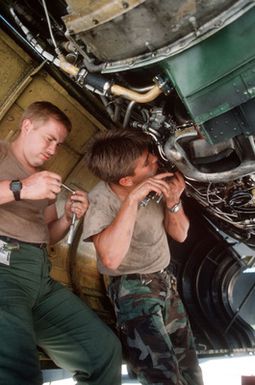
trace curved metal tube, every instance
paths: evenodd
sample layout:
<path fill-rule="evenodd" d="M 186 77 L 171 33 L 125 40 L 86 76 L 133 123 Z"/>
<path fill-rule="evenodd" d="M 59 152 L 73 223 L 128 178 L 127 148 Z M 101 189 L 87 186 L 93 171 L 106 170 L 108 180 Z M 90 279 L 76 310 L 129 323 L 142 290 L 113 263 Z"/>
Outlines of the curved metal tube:
<path fill-rule="evenodd" d="M 134 101 L 138 103 L 147 103 L 152 101 L 158 97 L 162 92 L 158 85 L 153 86 L 153 88 L 147 92 L 142 94 L 131 90 L 121 86 L 115 84 L 111 86 L 110 90 L 112 94 L 117 96 L 121 96 L 129 100 Z"/>
<path fill-rule="evenodd" d="M 217 183 L 224 182 L 228 182 L 250 174 L 254 173 L 255 167 L 255 159 L 247 159 L 242 162 L 241 165 L 235 168 L 228 171 L 211 173 L 204 173 L 198 170 L 188 159 L 184 151 L 180 145 L 179 145 L 174 136 L 170 136 L 164 147 L 165 153 L 168 159 L 176 165 L 176 166 L 184 175 L 188 179 L 196 181 Z"/>
<path fill-rule="evenodd" d="M 105 107 L 106 110 L 108 114 L 112 121 L 114 118 L 114 114 L 113 110 L 110 105 L 105 96 L 101 95 L 100 94 L 100 98 L 102 102 Z"/>
<path fill-rule="evenodd" d="M 130 101 L 128 106 L 126 112 L 123 124 L 123 128 L 127 128 L 130 118 L 132 110 L 134 107 L 136 103 L 135 101 Z"/>
<path fill-rule="evenodd" d="M 54 45 L 56 51 L 57 49 L 58 56 L 56 57 L 50 54 L 41 47 L 36 40 L 29 31 L 20 20 L 16 14 L 13 8 L 11 8 L 10 11 L 14 19 L 19 26 L 22 30 L 25 35 L 28 41 L 39 54 L 59 67 L 65 72 L 72 76 L 77 76 L 79 72 L 79 68 L 73 65 L 66 61 L 65 57 L 60 52 L 54 39 L 51 29 L 51 25 L 49 23 L 49 28 Z M 140 93 L 126 88 L 115 84 L 111 86 L 110 90 L 112 94 L 117 96 L 121 96 L 129 100 L 134 101 L 138 103 L 145 103 L 153 101 L 157 97 L 163 92 L 158 85 L 153 86 L 150 90 L 145 93 Z M 45 12 L 47 14 L 47 8 Z M 44 1 L 43 5 L 44 4 L 46 6 Z"/>

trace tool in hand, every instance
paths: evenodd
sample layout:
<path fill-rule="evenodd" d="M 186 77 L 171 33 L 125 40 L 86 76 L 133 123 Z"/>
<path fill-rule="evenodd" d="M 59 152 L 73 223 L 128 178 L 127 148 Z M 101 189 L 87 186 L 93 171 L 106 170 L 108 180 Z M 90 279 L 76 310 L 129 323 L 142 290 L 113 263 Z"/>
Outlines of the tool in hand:
<path fill-rule="evenodd" d="M 159 204 L 163 197 L 163 196 L 162 192 L 160 195 L 155 192 L 151 191 L 153 192 L 151 192 L 139 203 L 139 207 L 143 207 L 147 206 L 150 200 L 154 200 L 157 204 Z"/>
<path fill-rule="evenodd" d="M 62 183 L 61 186 L 70 192 L 73 193 L 76 191 L 72 189 L 68 186 Z"/>
<path fill-rule="evenodd" d="M 73 212 L 72 219 L 68 235 L 67 244 L 70 245 L 71 245 L 74 237 L 75 224 L 76 218 L 76 214 L 74 213 Z"/>
<path fill-rule="evenodd" d="M 72 219 L 68 235 L 67 242 L 68 245 L 71 245 L 74 237 L 75 223 L 77 218 L 75 213 L 72 214 Z M 72 193 L 75 193 L 75 190 L 72 189 L 68 186 L 62 183 L 61 186 L 67 190 Z"/>

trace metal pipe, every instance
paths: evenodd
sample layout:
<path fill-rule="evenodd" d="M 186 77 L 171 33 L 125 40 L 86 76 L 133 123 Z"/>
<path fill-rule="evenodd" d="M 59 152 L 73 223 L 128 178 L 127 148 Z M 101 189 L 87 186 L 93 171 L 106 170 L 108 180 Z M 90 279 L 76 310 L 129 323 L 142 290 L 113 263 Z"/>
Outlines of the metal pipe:
<path fill-rule="evenodd" d="M 49 31 L 51 38 L 52 41 L 55 48 L 55 53 L 56 51 L 57 55 L 61 54 L 61 52 L 56 43 L 54 35 L 53 35 L 51 23 L 47 7 L 45 0 L 42 0 L 42 2 L 46 18 L 46 19 L 48 26 Z"/>
<path fill-rule="evenodd" d="M 46 51 L 45 51 L 20 20 L 16 14 L 13 8 L 11 8 L 10 11 L 14 19 L 26 36 L 27 39 L 34 49 L 47 60 L 53 63 L 60 68 L 65 72 L 72 76 L 77 76 L 79 72 L 79 68 L 67 62 L 63 55 L 60 53 L 58 53 L 58 57 L 54 57 L 53 55 Z M 144 93 L 140 93 L 115 84 L 110 87 L 110 91 L 113 95 L 117 96 L 121 96 L 129 100 L 133 100 L 138 103 L 145 103 L 153 101 L 157 97 L 163 92 L 158 85 L 153 86 L 150 90 Z M 58 52 L 60 52 L 56 45 L 54 38 L 53 43 Z M 47 12 L 46 15 L 47 18 Z"/>
<path fill-rule="evenodd" d="M 128 124 L 130 119 L 131 113 L 136 103 L 134 100 L 132 101 L 130 101 L 128 105 L 124 119 L 123 126 L 123 128 L 127 128 Z"/>
<path fill-rule="evenodd" d="M 102 102 L 105 107 L 108 114 L 112 121 L 114 118 L 114 114 L 113 110 L 105 96 L 101 95 L 100 94 L 100 98 Z"/>
<path fill-rule="evenodd" d="M 138 87 L 130 86 L 130 89 L 137 92 L 141 93 L 142 92 L 146 92 L 152 89 L 154 86 L 152 83 L 151 85 L 143 87 Z"/>
<path fill-rule="evenodd" d="M 57 66 L 59 67 L 59 59 L 54 56 L 48 52 L 46 51 L 42 47 L 33 36 L 27 28 L 20 20 L 16 14 L 13 8 L 10 8 L 10 12 L 16 23 L 20 28 L 25 35 L 27 40 L 36 51 L 44 58 L 48 61 L 52 62 L 53 63 Z"/>
<path fill-rule="evenodd" d="M 73 76 L 77 75 L 79 71 L 79 68 L 71 64 L 66 61 L 63 55 L 59 54 L 58 57 L 54 56 L 48 52 L 43 49 L 42 47 L 33 36 L 28 29 L 20 20 L 16 14 L 13 8 L 10 8 L 10 12 L 18 26 L 19 26 L 25 35 L 27 40 L 31 45 L 42 57 L 51 62 L 64 71 Z"/>
<path fill-rule="evenodd" d="M 142 94 L 131 90 L 121 86 L 115 84 L 111 86 L 110 90 L 113 95 L 117 96 L 121 96 L 127 99 L 132 101 L 133 100 L 138 103 L 147 103 L 152 101 L 158 97 L 162 92 L 158 85 L 153 86 L 153 88 L 147 92 Z"/>
<path fill-rule="evenodd" d="M 204 173 L 200 171 L 190 162 L 181 146 L 178 143 L 174 135 L 169 137 L 169 138 L 164 147 L 164 151 L 168 159 L 175 164 L 178 169 L 190 180 L 205 182 L 219 183 L 223 181 L 228 182 L 250 174 L 254 173 L 255 165 L 255 159 L 246 159 L 237 167 L 228 171 L 211 173 Z"/>

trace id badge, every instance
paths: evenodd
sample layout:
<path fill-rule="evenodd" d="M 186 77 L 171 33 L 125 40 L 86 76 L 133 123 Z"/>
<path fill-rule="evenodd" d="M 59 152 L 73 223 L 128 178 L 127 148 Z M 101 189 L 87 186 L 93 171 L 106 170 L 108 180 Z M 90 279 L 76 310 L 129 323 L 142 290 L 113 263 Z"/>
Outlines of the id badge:
<path fill-rule="evenodd" d="M 12 251 L 8 250 L 8 243 L 1 240 L 0 241 L 0 262 L 1 264 L 10 265 L 10 258 L 11 252 Z"/>

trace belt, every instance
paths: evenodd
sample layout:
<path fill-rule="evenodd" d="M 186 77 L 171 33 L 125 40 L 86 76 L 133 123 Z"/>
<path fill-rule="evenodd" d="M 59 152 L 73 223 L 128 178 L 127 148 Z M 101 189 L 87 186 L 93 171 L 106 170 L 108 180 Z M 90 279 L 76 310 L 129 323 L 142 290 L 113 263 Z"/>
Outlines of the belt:
<path fill-rule="evenodd" d="M 0 235 L 0 239 L 4 241 L 4 242 L 11 243 L 21 244 L 33 246 L 38 248 L 42 249 L 47 247 L 47 243 L 35 243 L 23 241 L 13 238 L 6 236 L 4 236 Z"/>
<path fill-rule="evenodd" d="M 168 267 L 166 268 L 161 270 L 154 273 L 142 274 L 127 274 L 120 276 L 110 276 L 108 286 L 110 283 L 114 283 L 119 279 L 124 276 L 126 280 L 140 280 L 142 284 L 146 284 L 147 285 L 152 282 L 152 277 L 145 277 L 155 274 L 162 274 L 167 273 L 164 275 L 162 275 L 162 279 L 164 277 L 165 280 L 167 274 L 170 280 L 170 288 L 173 292 L 177 293 L 177 280 L 175 276 L 173 274 L 171 270 L 173 270 L 172 269 Z"/>
<path fill-rule="evenodd" d="M 152 273 L 142 273 L 126 274 L 121 275 L 117 276 L 110 276 L 110 279 L 113 280 L 118 279 L 124 276 L 125 276 L 127 280 L 136 280 L 140 278 L 145 275 L 156 274 L 161 274 L 165 272 L 169 272 L 169 270 L 170 269 L 166 268 L 159 271 Z"/>

